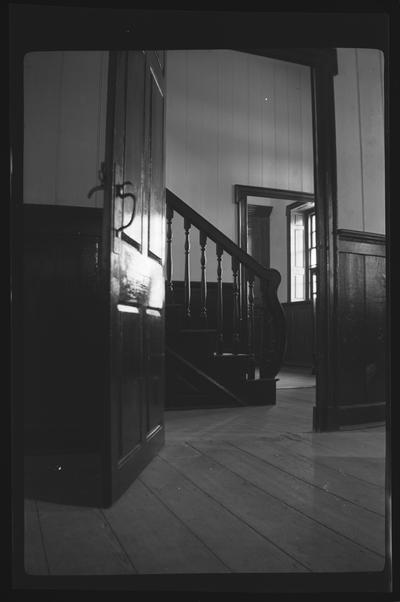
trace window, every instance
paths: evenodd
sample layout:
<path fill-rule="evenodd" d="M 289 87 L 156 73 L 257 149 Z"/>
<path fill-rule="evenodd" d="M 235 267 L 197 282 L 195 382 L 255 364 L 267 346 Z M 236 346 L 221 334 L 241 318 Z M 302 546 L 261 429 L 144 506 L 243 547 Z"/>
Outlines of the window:
<path fill-rule="evenodd" d="M 288 234 L 290 231 L 289 259 L 288 263 L 289 271 L 289 301 L 294 302 L 309 300 L 315 301 L 316 294 L 317 278 L 316 269 L 317 265 L 316 236 L 316 218 L 313 203 L 300 204 L 299 202 L 288 206 Z"/>

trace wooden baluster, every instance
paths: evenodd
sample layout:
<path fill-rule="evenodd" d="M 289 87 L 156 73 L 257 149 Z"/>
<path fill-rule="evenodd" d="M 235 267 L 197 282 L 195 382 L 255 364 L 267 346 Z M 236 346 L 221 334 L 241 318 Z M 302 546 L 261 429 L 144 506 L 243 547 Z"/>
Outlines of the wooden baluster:
<path fill-rule="evenodd" d="M 166 212 L 167 224 L 167 229 L 166 236 L 167 240 L 166 259 L 166 266 L 167 288 L 167 300 L 171 303 L 173 303 L 173 288 L 172 275 L 173 271 L 172 250 L 172 221 L 174 213 L 173 209 L 167 204 Z"/>
<path fill-rule="evenodd" d="M 255 353 L 255 341 L 254 318 L 254 275 L 251 271 L 247 271 L 247 279 L 249 288 L 248 295 L 248 305 L 247 309 L 248 325 L 248 352 L 250 356 L 254 357 Z"/>
<path fill-rule="evenodd" d="M 185 242 L 184 248 L 185 250 L 185 262 L 184 285 L 184 291 L 185 313 L 185 318 L 190 319 L 191 315 L 191 311 L 190 307 L 191 297 L 190 272 L 190 236 L 189 232 L 191 227 L 190 221 L 186 218 L 184 218 Z"/>
<path fill-rule="evenodd" d="M 207 294 L 206 271 L 206 254 L 205 250 L 207 242 L 207 235 L 200 231 L 200 236 L 199 238 L 201 250 L 201 256 L 200 260 L 201 268 L 200 298 L 200 319 L 206 323 L 207 317 L 207 310 L 206 306 Z"/>
<path fill-rule="evenodd" d="M 233 284 L 233 330 L 232 339 L 233 353 L 237 354 L 239 350 L 240 337 L 239 332 L 240 325 L 239 322 L 239 292 L 238 279 L 239 263 L 238 259 L 232 256 L 232 262 Z"/>
<path fill-rule="evenodd" d="M 218 244 L 216 245 L 217 265 L 217 344 L 216 351 L 217 355 L 222 355 L 224 343 L 223 338 L 223 299 L 222 276 L 222 262 L 223 248 Z"/>

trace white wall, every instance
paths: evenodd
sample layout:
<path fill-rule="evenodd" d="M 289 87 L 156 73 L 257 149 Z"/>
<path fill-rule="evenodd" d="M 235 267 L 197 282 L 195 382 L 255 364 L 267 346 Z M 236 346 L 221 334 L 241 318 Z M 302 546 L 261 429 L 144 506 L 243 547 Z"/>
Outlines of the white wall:
<path fill-rule="evenodd" d="M 101 207 L 103 203 L 102 193 L 97 193 L 88 200 L 87 193 L 94 186 L 99 184 L 98 175 L 100 164 L 104 159 L 108 56 L 108 52 L 51 51 L 26 54 L 24 65 L 24 203 Z"/>
<path fill-rule="evenodd" d="M 268 58 L 227 50 L 208 50 L 190 51 L 180 50 L 167 52 L 166 171 L 166 186 L 236 242 L 236 207 L 233 201 L 233 185 L 239 184 L 313 192 L 313 165 L 310 72 L 308 67 Z M 174 278 L 183 278 L 183 229 L 179 220 L 174 220 Z M 192 244 L 192 279 L 200 279 L 197 231 Z M 209 280 L 215 280 L 214 263 L 210 261 Z M 226 266 L 225 274 L 231 269 Z"/>
<path fill-rule="evenodd" d="M 337 164 L 338 227 L 342 228 L 379 233 L 385 233 L 385 191 L 384 168 L 384 109 L 383 54 L 380 50 L 338 48 L 338 74 L 334 79 L 336 124 Z"/>

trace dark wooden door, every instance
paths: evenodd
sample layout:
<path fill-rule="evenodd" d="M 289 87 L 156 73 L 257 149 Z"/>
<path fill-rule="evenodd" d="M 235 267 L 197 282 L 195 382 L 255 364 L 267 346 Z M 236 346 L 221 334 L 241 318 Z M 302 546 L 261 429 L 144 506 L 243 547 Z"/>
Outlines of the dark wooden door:
<path fill-rule="evenodd" d="M 255 205 L 247 205 L 247 252 L 264 267 L 270 268 L 270 216 L 273 208 L 269 206 Z M 264 311 L 263 300 L 260 286 L 260 282 L 256 277 L 254 285 L 254 314 L 255 332 L 254 336 L 255 356 L 259 362 L 262 345 L 263 345 L 262 336 L 264 329 L 263 323 L 264 319 Z"/>
<path fill-rule="evenodd" d="M 164 443 L 163 409 L 164 405 L 164 227 L 165 203 L 164 170 L 164 87 L 163 64 L 160 60 L 160 53 L 139 51 L 111 52 L 108 108 L 106 169 L 108 185 L 106 196 L 105 219 L 106 278 L 108 286 L 109 344 L 109 395 L 106 403 L 105 490 L 106 506 L 116 500 L 127 488 Z"/>

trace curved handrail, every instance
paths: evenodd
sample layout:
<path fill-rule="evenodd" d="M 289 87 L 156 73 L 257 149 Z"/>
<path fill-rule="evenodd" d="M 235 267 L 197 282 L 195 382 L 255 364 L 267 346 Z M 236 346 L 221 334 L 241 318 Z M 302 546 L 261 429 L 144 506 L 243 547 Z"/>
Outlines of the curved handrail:
<path fill-rule="evenodd" d="M 189 224 L 195 226 L 198 230 L 216 243 L 218 252 L 218 248 L 224 250 L 239 263 L 245 265 L 245 281 L 251 281 L 255 276 L 260 277 L 265 319 L 264 330 L 265 334 L 263 347 L 261 351 L 262 359 L 260 369 L 261 378 L 274 378 L 279 371 L 282 363 L 285 348 L 286 334 L 286 327 L 284 311 L 278 297 L 277 290 L 282 278 L 279 271 L 273 268 L 265 268 L 213 225 L 168 189 L 166 189 L 166 200 L 170 220 L 174 210 L 185 219 L 185 228 L 190 228 Z"/>
<path fill-rule="evenodd" d="M 166 199 L 167 203 L 171 208 L 189 221 L 193 225 L 201 231 L 205 233 L 208 237 L 223 248 L 228 253 L 242 263 L 256 275 L 262 279 L 270 281 L 278 287 L 281 281 L 281 276 L 278 270 L 271 268 L 265 268 L 213 225 L 178 197 L 171 191 L 167 188 L 166 193 Z"/>

